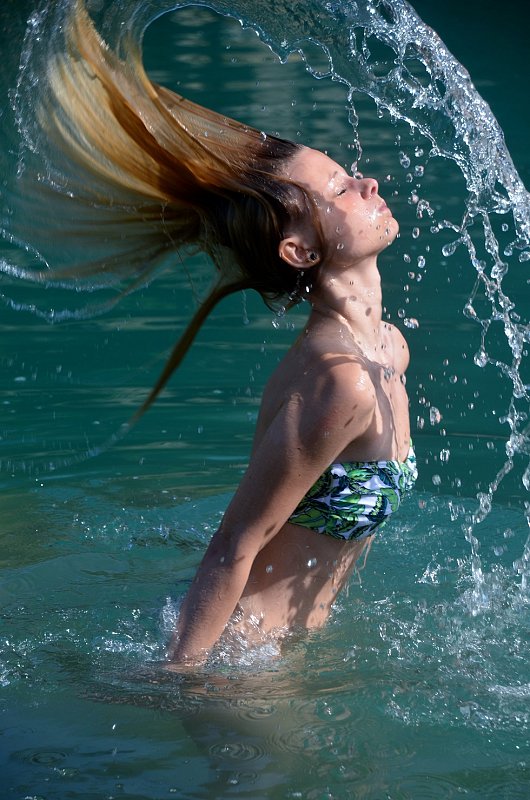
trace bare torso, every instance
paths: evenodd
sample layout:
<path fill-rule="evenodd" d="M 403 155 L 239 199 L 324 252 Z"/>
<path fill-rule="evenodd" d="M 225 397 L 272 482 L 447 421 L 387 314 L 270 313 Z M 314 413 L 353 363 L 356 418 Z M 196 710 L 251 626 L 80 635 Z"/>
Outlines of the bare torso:
<path fill-rule="evenodd" d="M 373 356 L 365 355 L 352 337 L 334 338 L 332 350 L 325 326 L 311 326 L 301 335 L 272 376 L 265 390 L 253 448 L 258 448 L 261 438 L 284 403 L 304 404 L 304 412 L 318 420 L 318 380 L 324 365 L 351 363 L 351 383 L 348 387 L 354 410 L 356 397 L 371 395 L 373 408 L 366 430 L 339 453 L 334 461 L 354 461 L 405 460 L 409 451 L 410 437 L 408 399 L 405 388 L 405 372 L 409 359 L 407 346 L 403 337 L 394 326 L 381 322 L 379 328 L 378 343 Z M 370 539 L 353 542 L 342 541 L 287 522 L 257 555 L 239 604 L 239 610 L 244 618 L 252 617 L 264 632 L 286 627 L 314 628 L 323 625 L 335 598 Z"/>

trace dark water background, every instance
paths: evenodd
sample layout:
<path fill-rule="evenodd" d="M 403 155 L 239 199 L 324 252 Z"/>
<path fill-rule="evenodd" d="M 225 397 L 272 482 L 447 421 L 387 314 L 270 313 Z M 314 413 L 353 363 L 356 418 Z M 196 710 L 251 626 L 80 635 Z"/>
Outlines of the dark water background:
<path fill-rule="evenodd" d="M 413 432 L 422 472 L 417 492 L 373 549 L 360 583 L 355 579 L 325 632 L 293 643 L 279 662 L 273 644 L 254 654 L 225 644 L 209 674 L 182 682 L 161 677 L 153 665 L 162 655 L 174 608 L 245 466 L 262 385 L 303 320 L 303 311 L 278 320 L 251 296 L 227 299 L 208 322 L 180 371 L 155 407 L 127 437 L 96 457 L 86 458 L 87 450 L 103 443 L 141 402 L 195 303 L 186 276 L 170 271 L 105 315 L 53 325 L 36 315 L 5 305 L 0 312 L 1 456 L 2 520 L 0 524 L 0 764 L 5 798 L 172 797 L 435 798 L 524 798 L 530 794 L 528 751 L 529 636 L 525 553 L 527 492 L 521 482 L 523 456 L 495 495 L 492 513 L 476 529 L 485 580 L 478 598 L 463 523 L 505 459 L 506 425 L 499 421 L 509 402 L 511 387 L 492 370 L 472 364 L 480 341 L 478 326 L 462 314 L 476 276 L 462 248 L 446 259 L 441 253 L 445 234 L 430 235 L 430 221 L 416 219 L 399 153 L 406 150 L 414 164 L 426 167 L 421 191 L 434 208 L 459 220 L 466 200 L 462 177 L 449 162 L 427 162 L 425 141 L 378 117 L 370 100 L 356 96 L 364 172 L 383 179 L 381 191 L 401 222 L 402 238 L 381 259 L 387 312 L 405 331 L 412 351 L 408 380 Z M 323 149 L 348 165 L 352 138 L 341 85 L 312 79 L 296 57 L 283 66 L 253 33 L 204 9 L 187 9 L 156 21 L 147 32 L 144 56 L 151 76 L 201 103 Z M 513 161 L 526 184 L 529 179 L 526 14 L 523 4 L 450 3 L 417 2 L 415 8 L 463 64 L 502 125 Z M 16 169 L 17 143 L 7 93 L 13 89 L 30 3 L 10 1 L 0 8 L 3 187 Z M 44 310 L 84 304 L 85 298 L 8 283 L 6 297 Z M 508 278 L 521 314 L 529 318 L 528 266 L 523 263 Z M 418 319 L 419 328 L 403 328 L 404 317 Z"/>

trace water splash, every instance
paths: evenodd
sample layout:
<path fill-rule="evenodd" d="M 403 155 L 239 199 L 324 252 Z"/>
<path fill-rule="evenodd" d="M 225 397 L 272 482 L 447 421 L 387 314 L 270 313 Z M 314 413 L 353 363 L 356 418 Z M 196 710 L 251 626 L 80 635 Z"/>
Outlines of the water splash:
<path fill-rule="evenodd" d="M 431 142 L 430 158 L 450 159 L 457 164 L 464 177 L 468 193 L 465 213 L 459 222 L 444 220 L 438 224 L 437 231 L 446 229 L 455 232 L 454 242 L 444 246 L 444 255 L 450 257 L 458 246 L 464 246 L 477 273 L 474 289 L 465 308 L 465 315 L 481 326 L 481 342 L 474 363 L 481 368 L 494 367 L 501 378 L 512 382 L 512 396 L 502 421 L 509 427 L 506 461 L 479 500 L 475 524 L 480 521 L 500 483 L 513 467 L 515 454 L 530 455 L 530 427 L 527 423 L 529 388 L 521 378 L 524 349 L 530 338 L 530 325 L 521 319 L 515 304 L 503 289 L 502 282 L 508 272 L 510 261 L 523 262 L 530 258 L 530 197 L 519 177 L 505 145 L 503 133 L 488 106 L 475 89 L 468 73 L 453 57 L 435 32 L 423 23 L 409 4 L 403 1 L 369 1 L 352 3 L 324 2 L 309 9 L 299 2 L 289 20 L 279 12 L 269 16 L 266 4 L 214 2 L 213 6 L 224 13 L 241 15 L 243 23 L 252 26 L 283 60 L 295 50 L 303 54 L 309 70 L 318 78 L 322 75 L 311 66 L 311 56 L 317 44 L 326 56 L 330 76 L 346 84 L 352 97 L 354 91 L 366 93 L 374 100 L 379 110 L 407 123 Z M 500 325 L 509 347 L 511 361 L 488 356 L 488 340 Z M 513 237 L 502 252 L 494 230 L 499 215 L 504 235 L 511 230 Z M 489 302 L 489 314 L 479 317 L 472 305 L 480 294 Z M 428 201 L 418 201 L 420 217 L 428 207 Z M 408 318 L 408 327 L 416 327 L 416 321 Z M 351 118 L 355 122 L 356 114 L 352 103 Z"/>
<path fill-rule="evenodd" d="M 429 160 L 446 159 L 458 166 L 467 187 L 466 209 L 460 219 L 432 221 L 431 232 L 451 235 L 441 249 L 447 259 L 465 250 L 476 273 L 476 281 L 463 313 L 479 327 L 480 343 L 473 362 L 480 369 L 491 369 L 500 383 L 509 382 L 512 394 L 500 421 L 507 427 L 506 459 L 485 490 L 477 496 L 478 505 L 470 523 L 463 527 L 471 548 L 478 607 L 484 583 L 476 529 L 489 513 L 493 498 L 504 478 L 514 469 L 516 457 L 530 458 L 529 386 L 524 381 L 525 348 L 530 340 L 530 327 L 502 285 L 511 267 L 530 260 L 530 200 L 505 146 L 503 133 L 485 101 L 478 95 L 466 70 L 454 59 L 436 33 L 424 24 L 406 0 L 351 0 L 321 0 L 280 3 L 269 0 L 209 0 L 207 7 L 240 20 L 242 26 L 252 28 L 283 62 L 294 52 L 302 56 L 309 71 L 316 79 L 329 78 L 344 85 L 349 97 L 349 117 L 352 124 L 352 148 L 356 154 L 354 170 L 363 153 L 357 130 L 357 114 L 353 95 L 359 91 L 373 99 L 379 115 L 403 122 L 430 142 Z M 44 90 L 40 78 L 48 53 L 61 46 L 62 22 L 69 5 L 64 0 L 48 8 L 46 3 L 30 18 L 14 100 L 15 115 L 25 148 L 19 163 L 19 175 L 33 157 L 43 159 L 42 181 L 50 186 L 62 184 L 60 172 L 48 158 L 40 131 L 28 114 L 34 92 Z M 121 53 L 141 41 L 147 26 L 164 13 L 189 5 L 168 0 L 119 0 L 107 8 L 97 1 L 88 5 L 107 41 Z M 428 201 L 415 195 L 417 219 L 434 216 Z M 496 358 L 494 341 L 501 334 L 507 345 L 508 357 Z M 528 578 L 528 542 L 520 562 L 521 581 L 526 585 Z M 406 326 L 415 329 L 421 323 L 404 311 L 402 317 Z M 411 169 L 411 158 L 401 149 L 399 158 L 403 169 Z M 530 485 L 530 464 L 520 478 L 526 492 Z M 1 226 L 8 236 L 10 222 L 4 214 Z M 416 165 L 413 176 L 421 180 L 423 165 Z M 420 237 L 419 227 L 412 232 L 412 239 Z M 39 252 L 26 250 L 40 262 Z"/>

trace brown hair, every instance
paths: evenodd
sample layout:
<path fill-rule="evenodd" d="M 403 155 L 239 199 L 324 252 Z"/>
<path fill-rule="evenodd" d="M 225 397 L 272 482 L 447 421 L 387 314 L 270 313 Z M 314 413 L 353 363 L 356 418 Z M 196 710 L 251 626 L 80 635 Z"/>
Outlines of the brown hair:
<path fill-rule="evenodd" d="M 49 141 L 60 152 L 62 172 L 68 175 L 67 193 L 109 212 L 105 236 L 119 245 L 112 257 L 61 270 L 59 276 L 77 279 L 107 272 L 144 281 L 159 258 L 170 252 L 185 253 L 190 247 L 208 253 L 220 273 L 218 282 L 199 308 L 170 357 L 163 372 L 135 419 L 148 408 L 183 358 L 206 316 L 221 298 L 239 289 L 254 288 L 270 306 L 280 299 L 291 305 L 297 302 L 297 271 L 285 263 L 277 252 L 287 223 L 311 218 L 321 254 L 325 249 L 314 203 L 302 187 L 284 176 L 285 166 L 300 149 L 300 145 L 264 133 L 194 103 L 152 82 L 145 73 L 138 44 L 129 40 L 127 60 L 121 60 L 99 36 L 81 0 L 75 0 L 65 28 L 65 50 L 50 58 L 47 75 L 48 91 L 40 107 L 39 122 Z"/>

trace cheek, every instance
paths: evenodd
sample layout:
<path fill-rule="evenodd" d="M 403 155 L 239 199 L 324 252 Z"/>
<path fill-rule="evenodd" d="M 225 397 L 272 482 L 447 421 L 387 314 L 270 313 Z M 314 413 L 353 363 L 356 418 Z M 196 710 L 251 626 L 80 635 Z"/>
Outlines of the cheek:
<path fill-rule="evenodd" d="M 361 212 L 358 208 L 355 213 L 351 217 L 351 228 L 353 236 L 360 240 L 371 240 L 374 236 L 382 235 L 386 227 L 386 221 L 382 219 L 375 209 L 368 210 L 364 209 Z"/>
<path fill-rule="evenodd" d="M 340 245 L 344 244 L 351 237 L 350 226 L 344 213 L 328 213 L 325 218 L 323 227 L 327 241 L 333 246 L 341 249 Z"/>
<path fill-rule="evenodd" d="M 371 249 L 375 247 L 376 249 L 383 248 L 391 244 L 396 237 L 399 230 L 398 224 L 393 217 L 389 216 L 373 215 L 363 215 L 348 226 L 348 234 L 346 234 L 346 226 L 344 226 L 344 241 L 346 241 L 346 235 L 355 251 L 362 252 L 367 249 Z"/>

